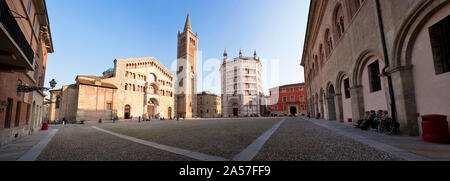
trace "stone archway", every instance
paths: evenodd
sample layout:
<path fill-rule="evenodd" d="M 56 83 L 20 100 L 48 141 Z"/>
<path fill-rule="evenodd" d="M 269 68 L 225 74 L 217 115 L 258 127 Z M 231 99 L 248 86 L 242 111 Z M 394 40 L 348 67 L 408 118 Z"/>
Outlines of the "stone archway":
<path fill-rule="evenodd" d="M 232 105 L 233 115 L 234 116 L 238 117 L 239 115 L 239 105 L 237 103 L 233 103 Z"/>
<path fill-rule="evenodd" d="M 168 109 L 168 118 L 172 118 L 172 109 L 170 106 Z"/>
<path fill-rule="evenodd" d="M 327 100 L 328 108 L 328 116 L 329 120 L 336 120 L 336 116 L 335 101 L 335 93 L 334 86 L 331 84 L 328 89 L 329 89 L 328 92 Z"/>
<path fill-rule="evenodd" d="M 157 100 L 155 98 L 151 98 L 148 102 L 147 109 L 147 113 L 148 117 L 153 118 L 157 118 L 158 112 L 158 108 L 159 104 Z"/>
<path fill-rule="evenodd" d="M 131 117 L 131 106 L 127 104 L 126 106 L 125 104 L 124 111 L 124 119 L 130 119 Z"/>
<path fill-rule="evenodd" d="M 394 46 L 394 59 L 392 59 L 392 66 L 399 70 L 391 74 L 394 82 L 399 82 L 402 84 L 393 84 L 394 92 L 401 92 L 401 96 L 396 96 L 396 117 L 400 124 L 400 128 L 402 132 L 414 136 L 422 134 L 421 126 L 421 120 L 417 115 L 435 114 L 450 115 L 449 106 L 449 97 L 450 85 L 446 83 L 450 82 L 450 75 L 446 69 L 448 65 L 448 58 L 441 53 L 445 50 L 444 42 L 448 34 L 450 7 L 450 1 L 433 1 L 420 4 L 417 7 L 413 8 L 407 19 L 403 23 L 395 42 Z"/>
<path fill-rule="evenodd" d="M 319 107 L 320 109 L 319 111 L 320 115 L 318 116 L 320 119 L 324 119 L 325 117 L 325 107 L 324 109 L 325 105 L 323 104 L 325 104 L 324 100 L 325 96 L 324 96 L 325 94 L 323 89 L 321 89 L 319 95 L 319 105 L 320 103 Z"/>
<path fill-rule="evenodd" d="M 297 108 L 295 106 L 291 106 L 290 109 L 290 114 L 292 115 L 296 115 L 297 113 Z"/>

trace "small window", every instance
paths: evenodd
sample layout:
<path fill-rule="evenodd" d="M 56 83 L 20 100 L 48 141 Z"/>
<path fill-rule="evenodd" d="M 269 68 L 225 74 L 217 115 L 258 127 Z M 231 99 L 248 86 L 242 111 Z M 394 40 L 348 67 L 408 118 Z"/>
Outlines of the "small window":
<path fill-rule="evenodd" d="M 32 0 L 29 0 L 28 3 L 27 12 L 30 16 L 32 4 Z"/>
<path fill-rule="evenodd" d="M 287 110 L 287 106 L 282 107 L 284 108 L 284 112 L 285 111 Z"/>
<path fill-rule="evenodd" d="M 56 97 L 55 106 L 55 108 L 59 108 L 60 107 L 60 103 L 61 99 L 59 95 Z"/>
<path fill-rule="evenodd" d="M 17 101 L 16 112 L 15 127 L 18 127 L 20 123 L 20 117 L 22 112 L 21 111 L 21 101 Z"/>
<path fill-rule="evenodd" d="M 448 16 L 442 20 L 429 28 L 429 31 L 432 51 L 433 55 L 433 59 L 435 70 L 435 74 L 437 75 L 442 74 L 448 72 L 450 72 L 450 39 L 449 35 L 450 29 L 450 16 Z"/>
<path fill-rule="evenodd" d="M 350 92 L 349 87 L 350 89 L 349 82 L 349 78 L 346 78 L 344 81 L 344 87 L 345 97 L 346 99 L 350 98 Z"/>
<path fill-rule="evenodd" d="M 35 20 L 35 28 L 34 29 L 36 30 L 34 30 L 37 37 L 39 34 L 38 30 L 39 24 L 39 22 L 37 18 Z"/>
<path fill-rule="evenodd" d="M 283 102 L 287 102 L 287 97 L 283 97 Z"/>
<path fill-rule="evenodd" d="M 291 102 L 294 102 L 295 101 L 295 97 L 293 96 L 291 96 L 290 99 Z"/>
<path fill-rule="evenodd" d="M 113 103 L 109 102 L 107 104 L 107 110 L 112 110 L 112 104 Z"/>
<path fill-rule="evenodd" d="M 379 65 L 378 60 L 372 63 L 368 66 L 369 81 L 370 87 L 370 92 L 376 92 L 381 90 L 381 80 L 379 76 L 380 73 L 379 69 Z"/>
<path fill-rule="evenodd" d="M 274 110 L 277 111 L 278 111 L 278 106 L 274 106 Z"/>
<path fill-rule="evenodd" d="M 294 92 L 294 88 L 292 88 L 291 87 L 290 92 Z"/>
<path fill-rule="evenodd" d="M 179 83 L 179 87 L 183 87 L 183 79 L 181 79 Z"/>

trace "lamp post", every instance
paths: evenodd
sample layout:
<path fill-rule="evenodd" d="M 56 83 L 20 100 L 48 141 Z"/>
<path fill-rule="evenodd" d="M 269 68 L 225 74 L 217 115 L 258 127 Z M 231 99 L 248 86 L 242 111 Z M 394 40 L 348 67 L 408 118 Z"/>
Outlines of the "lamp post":
<path fill-rule="evenodd" d="M 31 92 L 36 90 L 37 91 L 47 91 L 54 88 L 56 86 L 57 82 L 56 83 L 55 79 L 53 79 L 49 82 L 51 87 L 51 88 L 42 87 L 34 86 L 28 86 L 19 84 L 17 90 L 17 92 Z"/>

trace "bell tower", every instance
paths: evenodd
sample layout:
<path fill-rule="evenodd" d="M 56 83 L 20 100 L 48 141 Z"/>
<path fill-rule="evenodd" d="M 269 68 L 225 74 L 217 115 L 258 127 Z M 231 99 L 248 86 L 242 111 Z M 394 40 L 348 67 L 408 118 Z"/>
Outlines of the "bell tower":
<path fill-rule="evenodd" d="M 198 37 L 197 33 L 194 34 L 192 30 L 189 13 L 186 20 L 183 32 L 178 31 L 177 62 L 177 78 L 178 82 L 176 83 L 177 93 L 176 100 L 177 116 L 188 118 L 196 117 L 197 113 L 196 83 L 197 81 L 197 59 L 198 41 Z"/>

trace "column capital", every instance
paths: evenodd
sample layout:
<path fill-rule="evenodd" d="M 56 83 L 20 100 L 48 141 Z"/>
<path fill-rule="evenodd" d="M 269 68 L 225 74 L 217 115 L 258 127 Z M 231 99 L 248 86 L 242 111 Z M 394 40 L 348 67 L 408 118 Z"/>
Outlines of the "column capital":
<path fill-rule="evenodd" d="M 414 65 L 407 65 L 405 66 L 400 66 L 390 69 L 389 69 L 385 72 L 388 74 L 392 74 L 398 72 L 400 72 L 406 70 L 412 70 L 413 66 Z"/>
<path fill-rule="evenodd" d="M 362 88 L 362 85 L 356 85 L 347 89 L 350 89 L 348 90 L 358 89 Z"/>

